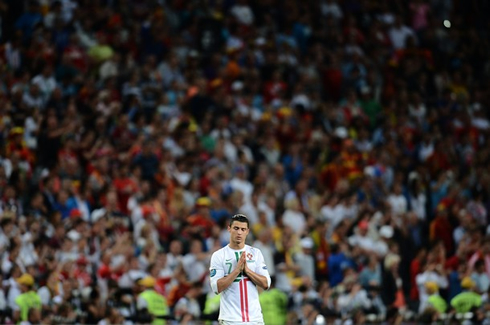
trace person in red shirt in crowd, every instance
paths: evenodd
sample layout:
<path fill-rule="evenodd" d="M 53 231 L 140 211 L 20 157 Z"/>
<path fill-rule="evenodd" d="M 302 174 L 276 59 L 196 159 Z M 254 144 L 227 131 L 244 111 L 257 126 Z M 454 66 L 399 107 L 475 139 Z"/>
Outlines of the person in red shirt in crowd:
<path fill-rule="evenodd" d="M 327 231 L 327 222 L 319 219 L 316 223 L 315 228 L 311 233 L 311 237 L 314 243 L 314 250 L 316 266 L 316 278 L 318 279 L 323 277 L 326 278 L 328 274 L 328 258 L 330 255 L 330 248 L 329 244 L 326 239 Z"/>
<path fill-rule="evenodd" d="M 333 100 L 338 101 L 341 99 L 341 92 L 343 80 L 342 72 L 340 64 L 340 60 L 336 54 L 331 54 L 330 56 L 329 63 L 323 73 L 323 85 L 326 93 L 330 95 Z"/>
<path fill-rule="evenodd" d="M 431 222 L 430 227 L 430 238 L 431 242 L 434 242 L 440 240 L 444 245 L 446 252 L 454 252 L 454 244 L 452 235 L 453 233 L 453 228 L 451 224 L 448 219 L 448 214 L 447 207 L 443 204 L 439 204 L 437 207 L 436 215 L 435 219 Z"/>
<path fill-rule="evenodd" d="M 345 39 L 353 38 L 356 43 L 360 44 L 364 43 L 365 39 L 364 35 L 358 27 L 356 18 L 354 16 L 350 16 L 346 18 L 347 20 L 346 24 L 343 30 L 343 34 Z"/>
<path fill-rule="evenodd" d="M 341 159 L 343 166 L 343 176 L 350 180 L 353 180 L 361 175 L 360 163 L 361 165 L 362 156 L 357 150 L 352 139 L 345 139 L 343 143 L 343 147 L 341 153 Z"/>
<path fill-rule="evenodd" d="M 148 273 L 156 279 L 155 290 L 163 296 L 167 297 L 169 293 L 169 285 L 174 277 L 174 273 L 167 264 L 167 259 L 165 253 L 159 253 L 156 258 L 156 262 L 148 266 Z"/>
<path fill-rule="evenodd" d="M 320 179 L 322 180 L 322 183 L 328 190 L 333 191 L 336 187 L 338 183 L 342 178 L 344 168 L 342 164 L 342 158 L 340 155 L 336 155 L 331 162 L 327 164 L 322 168 L 321 173 Z"/>
<path fill-rule="evenodd" d="M 210 212 L 212 203 L 210 199 L 206 197 L 202 197 L 196 200 L 196 209 L 194 213 L 187 218 L 187 222 L 190 227 L 189 232 L 193 234 L 200 235 L 201 233 L 204 238 L 209 238 L 211 234 L 212 229 L 216 222 L 212 218 Z"/>
<path fill-rule="evenodd" d="M 410 265 L 410 281 L 411 285 L 410 292 L 410 299 L 414 301 L 418 300 L 419 298 L 419 294 L 418 287 L 416 281 L 416 276 L 423 271 L 423 266 L 425 265 L 425 261 L 427 257 L 427 249 L 422 247 L 418 252 L 416 256 L 412 261 Z"/>
<path fill-rule="evenodd" d="M 483 260 L 485 268 L 485 272 L 490 279 L 490 238 L 486 238 L 482 243 L 480 247 L 470 258 L 468 262 L 470 268 L 473 269 L 475 264 L 478 260 Z"/>
<path fill-rule="evenodd" d="M 191 284 L 188 280 L 185 272 L 182 266 L 178 266 L 180 267 L 175 271 L 175 277 L 173 277 L 177 280 L 178 284 L 173 287 L 170 291 L 168 295 L 168 306 L 173 307 L 177 302 L 179 300 L 187 293 L 191 286 Z"/>
<path fill-rule="evenodd" d="M 79 44 L 79 37 L 75 34 L 71 34 L 68 46 L 64 50 L 64 55 L 68 57 L 71 63 L 75 67 L 82 73 L 86 72 L 88 65 L 88 57 L 86 53 L 83 48 Z"/>
<path fill-rule="evenodd" d="M 447 147 L 442 139 L 435 142 L 434 151 L 427 161 L 427 164 L 430 171 L 431 175 L 435 175 L 442 170 L 446 171 L 450 168 L 451 164 L 451 159 L 447 151 Z"/>
<path fill-rule="evenodd" d="M 264 87 L 264 99 L 266 103 L 269 103 L 275 99 L 277 99 L 281 98 L 284 92 L 286 92 L 287 88 L 287 84 L 283 81 L 283 79 L 279 70 L 278 70 L 274 72 L 272 76 L 272 80 L 271 80 L 267 82 L 266 83 Z"/>
<path fill-rule="evenodd" d="M 469 257 L 469 246 L 464 242 L 466 241 L 461 241 L 454 255 L 448 258 L 445 263 L 445 269 L 450 272 L 451 271 L 457 271 L 459 266 L 468 262 Z"/>
<path fill-rule="evenodd" d="M 125 150 L 129 149 L 136 139 L 137 137 L 134 128 L 131 127 L 130 122 L 128 115 L 122 115 L 116 120 L 116 125 L 113 129 L 111 133 L 111 137 L 114 143 L 117 150 Z"/>
<path fill-rule="evenodd" d="M 156 227 L 161 237 L 168 238 L 174 230 L 171 223 L 171 217 L 169 212 L 168 205 L 167 188 L 160 188 L 150 203 L 152 207 L 153 211 L 158 217 L 156 223 Z"/>
<path fill-rule="evenodd" d="M 20 159 L 27 162 L 31 165 L 34 163 L 34 157 L 31 151 L 26 145 L 23 139 L 24 129 L 20 127 L 15 127 L 10 131 L 6 149 L 6 156 L 10 156 L 16 153 Z"/>
<path fill-rule="evenodd" d="M 107 251 L 102 255 L 100 266 L 97 271 L 97 275 L 102 279 L 108 280 L 108 279 L 112 278 L 112 271 L 110 266 L 112 255 L 111 257 L 111 252 Z"/>
<path fill-rule="evenodd" d="M 128 165 L 126 163 L 117 169 L 116 174 L 112 183 L 115 188 L 117 192 L 118 206 L 122 214 L 126 215 L 130 214 L 127 205 L 129 199 L 133 194 L 138 192 L 139 188 L 138 184 L 131 176 Z"/>
<path fill-rule="evenodd" d="M 84 286 L 90 286 L 92 282 L 92 279 L 90 274 L 87 270 L 88 264 L 89 266 L 89 261 L 86 257 L 82 256 L 77 259 L 75 268 L 74 272 L 74 276 L 81 281 L 82 281 Z"/>

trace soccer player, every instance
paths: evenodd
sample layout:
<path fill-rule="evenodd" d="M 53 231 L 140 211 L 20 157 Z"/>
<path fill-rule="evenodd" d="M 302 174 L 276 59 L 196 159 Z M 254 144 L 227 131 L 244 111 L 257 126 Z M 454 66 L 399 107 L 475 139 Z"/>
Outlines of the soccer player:
<path fill-rule="evenodd" d="M 210 281 L 212 290 L 217 294 L 222 294 L 220 301 L 219 323 L 222 325 L 239 324 L 264 324 L 257 286 L 265 290 L 270 287 L 271 280 L 262 254 L 260 250 L 245 244 L 246 237 L 249 233 L 249 220 L 244 214 L 238 214 L 233 216 L 228 227 L 230 235 L 230 244 L 212 254 L 210 265 Z"/>

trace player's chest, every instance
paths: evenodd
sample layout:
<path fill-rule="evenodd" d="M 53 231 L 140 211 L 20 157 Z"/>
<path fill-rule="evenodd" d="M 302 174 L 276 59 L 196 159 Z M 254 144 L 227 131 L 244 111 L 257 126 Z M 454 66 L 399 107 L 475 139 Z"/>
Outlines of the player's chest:
<path fill-rule="evenodd" d="M 234 269 L 236 267 L 242 253 L 245 254 L 246 258 L 247 267 L 252 270 L 255 270 L 256 264 L 256 255 L 249 251 L 245 251 L 243 252 L 227 252 L 225 255 L 225 260 L 224 258 L 225 266 L 225 275 L 230 274 Z"/>

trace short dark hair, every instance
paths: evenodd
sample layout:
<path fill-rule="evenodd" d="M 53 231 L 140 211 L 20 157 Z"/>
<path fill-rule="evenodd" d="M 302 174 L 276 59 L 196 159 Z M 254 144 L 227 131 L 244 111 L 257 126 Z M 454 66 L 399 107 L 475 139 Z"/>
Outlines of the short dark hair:
<path fill-rule="evenodd" d="M 234 221 L 241 222 L 243 222 L 247 224 L 247 228 L 250 228 L 249 219 L 243 214 L 237 214 L 233 215 L 230 221 L 230 222 L 229 226 L 231 227 Z"/>

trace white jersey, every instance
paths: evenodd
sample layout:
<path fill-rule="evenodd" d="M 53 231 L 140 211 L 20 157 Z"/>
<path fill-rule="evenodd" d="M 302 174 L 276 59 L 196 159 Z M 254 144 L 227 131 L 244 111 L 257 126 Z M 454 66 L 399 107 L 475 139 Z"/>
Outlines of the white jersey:
<path fill-rule="evenodd" d="M 246 275 L 240 274 L 230 286 L 221 293 L 219 319 L 220 320 L 232 322 L 263 322 L 263 317 L 261 307 L 259 301 L 259 295 L 256 286 Z M 267 278 L 268 286 L 270 286 L 270 277 L 262 254 L 260 250 L 245 244 L 244 249 L 238 250 L 231 249 L 228 245 L 213 253 L 211 258 L 210 267 L 210 276 L 211 288 L 218 295 L 217 281 L 228 275 L 235 269 L 242 252 L 245 252 L 248 268 L 252 271 Z"/>

